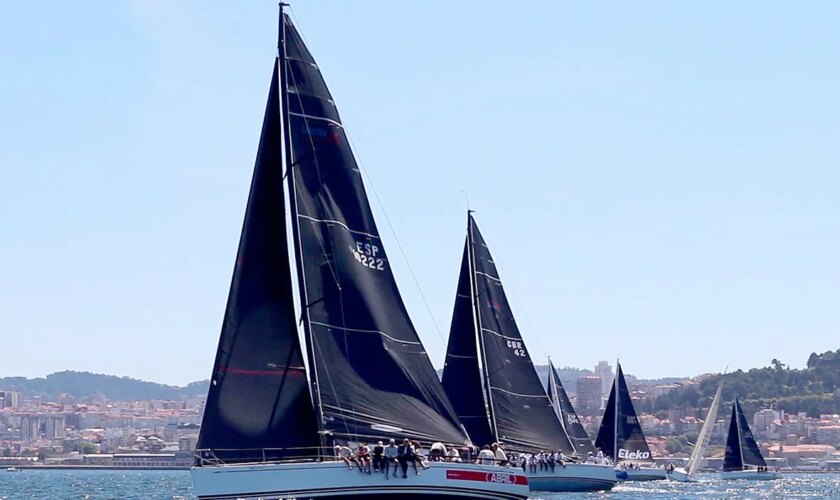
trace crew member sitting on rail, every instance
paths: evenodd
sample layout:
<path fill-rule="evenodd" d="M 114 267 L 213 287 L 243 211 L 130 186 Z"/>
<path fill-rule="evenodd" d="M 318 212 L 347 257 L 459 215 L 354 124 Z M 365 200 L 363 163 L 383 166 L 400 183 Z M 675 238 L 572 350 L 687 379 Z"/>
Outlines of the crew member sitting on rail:
<path fill-rule="evenodd" d="M 334 449 L 335 455 L 337 460 L 344 461 L 348 466 L 350 470 L 354 469 L 351 461 L 353 457 L 352 450 L 348 446 L 336 445 L 335 444 Z"/>

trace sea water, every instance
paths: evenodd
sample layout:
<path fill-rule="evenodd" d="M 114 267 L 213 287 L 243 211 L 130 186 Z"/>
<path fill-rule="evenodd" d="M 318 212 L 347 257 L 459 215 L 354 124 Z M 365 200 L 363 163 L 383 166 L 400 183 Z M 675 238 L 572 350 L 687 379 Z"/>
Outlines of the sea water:
<path fill-rule="evenodd" d="M 48 500 L 84 499 L 89 500 L 122 499 L 165 500 L 195 500 L 188 471 L 40 470 L 25 469 L 18 472 L 6 472 L 0 469 L 0 499 L 7 500 L 27 499 Z M 532 499 L 559 500 L 593 500 L 597 499 L 620 500 L 757 500 L 765 499 L 780 500 L 840 500 L 840 474 L 788 475 L 778 481 L 721 481 L 713 474 L 701 475 L 699 483 L 682 483 L 667 481 L 640 483 L 623 483 L 610 492 L 570 494 L 531 494 Z"/>

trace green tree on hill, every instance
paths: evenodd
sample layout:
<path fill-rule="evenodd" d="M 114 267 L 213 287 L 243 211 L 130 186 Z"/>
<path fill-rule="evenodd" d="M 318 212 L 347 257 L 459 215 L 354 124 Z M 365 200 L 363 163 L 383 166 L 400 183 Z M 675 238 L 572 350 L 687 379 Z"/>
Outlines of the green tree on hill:
<path fill-rule="evenodd" d="M 791 369 L 778 359 L 773 359 L 768 367 L 751 369 L 747 371 L 740 370 L 727 374 L 722 397 L 725 403 L 729 404 L 736 396 L 752 411 L 767 407 L 771 407 L 788 412 L 806 412 L 809 416 L 816 417 L 825 413 L 836 413 L 838 409 L 836 394 L 840 388 L 840 349 L 820 354 L 813 353 L 809 358 L 805 369 Z M 708 407 L 723 375 L 713 375 L 698 383 L 674 390 L 655 399 L 653 406 L 654 410 L 665 410 L 673 408 L 687 408 Z"/>

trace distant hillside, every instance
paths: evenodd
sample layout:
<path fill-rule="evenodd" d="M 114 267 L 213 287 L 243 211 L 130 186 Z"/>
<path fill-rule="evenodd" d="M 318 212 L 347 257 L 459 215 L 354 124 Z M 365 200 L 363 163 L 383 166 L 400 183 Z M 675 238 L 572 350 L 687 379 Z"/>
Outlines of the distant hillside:
<path fill-rule="evenodd" d="M 12 377 L 0 378 L 0 388 L 20 391 L 27 397 L 40 397 L 50 400 L 58 400 L 61 394 L 68 394 L 79 400 L 86 398 L 95 393 L 103 393 L 107 399 L 117 401 L 160 400 L 174 400 L 206 394 L 209 381 L 194 382 L 184 387 L 172 386 L 123 377 L 85 372 L 63 371 L 40 378 L 29 379 L 22 377 Z"/>
<path fill-rule="evenodd" d="M 724 401 L 728 404 L 737 396 L 747 408 L 744 410 L 751 411 L 770 407 L 788 412 L 807 412 L 812 418 L 827 413 L 837 413 L 840 408 L 840 349 L 820 354 L 812 353 L 805 369 L 790 369 L 777 359 L 772 360 L 770 366 L 762 368 L 755 368 L 745 372 L 741 370 L 727 374 L 723 394 Z M 682 407 L 708 406 L 709 398 L 713 397 L 721 378 L 720 374 L 707 377 L 698 384 L 688 385 L 670 392 L 656 399 L 653 407 L 658 410 Z"/>
<path fill-rule="evenodd" d="M 182 387 L 173 386 L 144 381 L 132 378 L 86 372 L 62 371 L 40 378 L 8 377 L 0 378 L 0 389 L 18 390 L 28 397 L 41 397 L 46 400 L 57 400 L 63 394 L 68 394 L 81 401 L 96 393 L 103 393 L 107 399 L 115 401 L 164 400 L 176 400 L 188 397 L 206 395 L 210 380 L 197 381 Z M 593 375 L 592 370 L 564 367 L 556 369 L 568 394 L 575 395 L 578 377 Z M 547 382 L 548 365 L 536 365 L 535 367 L 543 384 Z M 438 375 L 442 375 L 442 370 L 438 370 Z"/>

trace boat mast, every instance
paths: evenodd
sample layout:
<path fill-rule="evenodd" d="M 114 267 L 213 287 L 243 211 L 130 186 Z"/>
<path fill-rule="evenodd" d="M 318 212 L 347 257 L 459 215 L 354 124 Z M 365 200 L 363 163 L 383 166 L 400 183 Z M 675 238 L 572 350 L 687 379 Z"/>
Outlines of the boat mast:
<path fill-rule="evenodd" d="M 568 436 L 568 431 L 566 428 L 566 423 L 559 397 L 557 384 L 555 378 L 555 371 L 549 355 L 548 360 L 549 367 L 548 382 L 548 387 L 551 389 L 553 398 L 549 398 L 549 401 L 559 420 L 564 431 Z"/>
<path fill-rule="evenodd" d="M 490 428 L 496 441 L 500 440 L 499 439 L 493 407 L 492 394 L 486 360 L 480 314 L 478 304 L 475 277 L 476 272 L 474 250 L 474 241 L 472 227 L 473 225 L 471 215 L 472 211 L 468 209 L 468 234 L 467 239 L 468 253 L 467 251 L 470 280 L 471 296 L 477 345 L 480 356 L 478 356 L 479 368 L 482 375 L 482 379 L 484 387 L 484 396 L 486 411 Z"/>
<path fill-rule="evenodd" d="M 742 435 L 742 430 L 740 425 L 741 407 L 736 396 L 735 403 L 735 414 L 737 434 L 737 440 L 740 460 L 740 464 L 741 470 L 745 470 L 745 466 L 743 456 Z"/>
<path fill-rule="evenodd" d="M 621 373 L 619 361 L 617 358 L 616 365 L 616 374 L 614 378 L 614 397 L 615 395 L 614 408 L 614 464 L 617 465 L 619 455 L 618 442 L 619 424 L 618 426 L 619 416 L 619 403 L 620 399 L 619 388 L 619 377 Z"/>
<path fill-rule="evenodd" d="M 310 322 L 304 265 L 300 232 L 298 225 L 299 219 L 296 198 L 295 167 L 291 142 L 291 133 L 289 123 L 289 96 L 288 89 L 286 37 L 284 14 L 284 8 L 290 4 L 280 2 L 279 9 L 278 59 L 280 79 L 280 87 L 281 117 L 283 134 L 282 147 L 284 153 L 285 171 L 289 187 L 287 195 L 290 209 L 291 224 L 296 258 L 299 290 L 298 298 L 300 303 L 301 317 L 300 322 L 303 326 L 310 376 L 310 389 L 317 419 L 318 432 L 321 449 L 318 454 L 319 458 L 326 447 L 323 409 L 320 394 L 316 361 L 314 340 Z"/>

